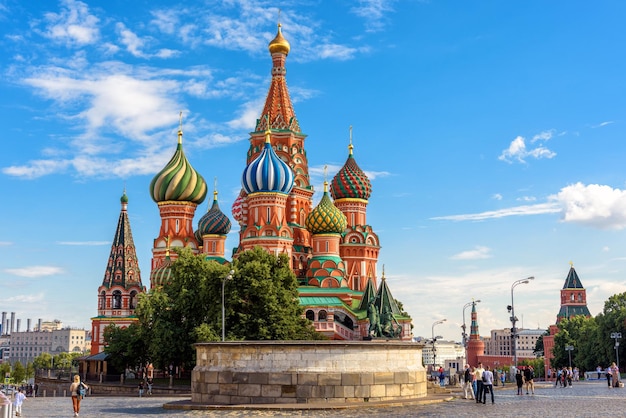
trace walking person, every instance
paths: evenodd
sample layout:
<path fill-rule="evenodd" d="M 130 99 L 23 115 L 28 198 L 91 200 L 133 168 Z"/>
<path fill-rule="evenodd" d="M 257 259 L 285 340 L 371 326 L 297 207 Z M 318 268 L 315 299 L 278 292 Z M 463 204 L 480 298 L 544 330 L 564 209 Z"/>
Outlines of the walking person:
<path fill-rule="evenodd" d="M 21 388 L 19 388 L 17 393 L 15 395 L 14 404 L 15 408 L 16 416 L 21 416 L 22 410 L 22 405 L 24 400 L 26 400 L 26 397 Z"/>
<path fill-rule="evenodd" d="M 607 366 L 605 373 L 606 375 L 608 388 L 611 388 L 612 382 L 612 368 L 611 366 Z"/>
<path fill-rule="evenodd" d="M 504 370 L 501 370 L 500 373 L 500 377 L 501 383 L 503 387 L 505 386 L 506 374 Z"/>
<path fill-rule="evenodd" d="M 476 402 L 479 403 L 481 402 L 483 395 L 483 382 L 482 378 L 484 370 L 481 362 L 479 362 L 474 374 L 477 385 Z"/>
<path fill-rule="evenodd" d="M 80 404 L 82 397 L 81 393 L 81 389 L 87 390 L 88 386 L 84 384 L 84 383 L 80 381 L 80 377 L 77 373 L 74 377 L 72 384 L 70 385 L 70 389 L 73 407 L 74 413 L 74 417 L 78 417 L 80 410 Z"/>
<path fill-rule="evenodd" d="M 152 378 L 149 378 L 147 381 L 148 390 L 147 394 L 150 395 L 152 395 L 152 390 L 153 382 Z"/>
<path fill-rule="evenodd" d="M 464 396 L 465 400 L 470 399 L 474 400 L 474 395 L 472 385 L 472 373 L 469 365 L 467 363 L 465 366 L 463 377 L 464 382 L 463 383 Z M 472 397 L 468 397 L 468 393 L 469 391 L 469 395 Z"/>
<path fill-rule="evenodd" d="M 144 390 L 144 386 L 143 381 L 140 381 L 139 386 L 138 384 L 139 397 L 142 397 L 143 395 Z"/>
<path fill-rule="evenodd" d="M 611 366 L 612 380 L 612 384 L 614 388 L 615 388 L 619 387 L 619 383 L 620 375 L 618 367 L 617 367 L 615 362 L 613 362 Z"/>
<path fill-rule="evenodd" d="M 534 371 L 532 366 L 527 366 L 525 370 L 524 371 L 524 377 L 526 385 L 526 394 L 529 395 L 529 389 L 534 396 Z"/>
<path fill-rule="evenodd" d="M 524 378 L 521 372 L 522 371 L 518 369 L 515 376 L 515 379 L 517 387 L 517 395 L 523 396 L 523 388 Z"/>
<path fill-rule="evenodd" d="M 561 381 L 562 369 L 557 368 L 555 373 L 556 377 L 554 388 L 558 387 L 556 386 L 561 384 Z"/>
<path fill-rule="evenodd" d="M 493 381 L 494 377 L 492 372 L 490 371 L 490 367 L 486 366 L 484 371 L 482 375 L 483 387 L 483 392 L 482 403 L 486 405 L 487 393 L 490 393 L 491 397 L 492 405 L 494 402 L 494 396 Z"/>

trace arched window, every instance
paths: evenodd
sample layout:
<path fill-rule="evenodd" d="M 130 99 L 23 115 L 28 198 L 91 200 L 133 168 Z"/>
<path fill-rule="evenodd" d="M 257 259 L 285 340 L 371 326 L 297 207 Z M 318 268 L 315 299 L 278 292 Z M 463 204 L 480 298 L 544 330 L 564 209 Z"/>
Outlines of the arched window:
<path fill-rule="evenodd" d="M 113 309 L 121 309 L 122 305 L 122 294 L 120 290 L 115 290 L 113 293 Z"/>
<path fill-rule="evenodd" d="M 574 301 L 574 295 L 572 292 L 570 295 L 570 300 L 573 301 Z"/>
<path fill-rule="evenodd" d="M 582 294 L 580 293 L 578 293 L 577 298 L 580 303 L 582 300 Z"/>
<path fill-rule="evenodd" d="M 106 309 L 106 295 L 105 291 L 102 291 L 100 295 L 100 309 L 102 310 Z"/>
<path fill-rule="evenodd" d="M 137 294 L 137 292 L 136 291 L 132 291 L 130 294 L 129 304 L 129 308 L 131 309 L 135 309 L 135 301 Z"/>
<path fill-rule="evenodd" d="M 327 312 L 324 310 L 320 310 L 318 314 L 318 320 L 321 321 L 326 321 L 327 319 Z"/>
<path fill-rule="evenodd" d="M 311 321 L 313 321 L 315 320 L 315 316 L 313 311 L 311 310 L 307 310 L 306 313 L 306 318 Z"/>

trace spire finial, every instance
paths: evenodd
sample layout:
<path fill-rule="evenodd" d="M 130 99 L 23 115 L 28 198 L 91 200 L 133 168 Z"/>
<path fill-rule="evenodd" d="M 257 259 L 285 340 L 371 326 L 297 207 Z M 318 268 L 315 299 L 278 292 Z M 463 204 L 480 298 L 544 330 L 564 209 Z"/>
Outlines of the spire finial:
<path fill-rule="evenodd" d="M 349 130 L 349 148 L 348 146 L 349 151 L 349 155 L 352 156 L 353 154 L 352 134 L 352 125 L 350 125 Z"/>
<path fill-rule="evenodd" d="M 271 133 L 270 124 L 269 114 L 266 115 L 266 119 L 267 125 L 266 123 L 265 139 L 265 143 L 271 143 L 270 138 Z"/>
<path fill-rule="evenodd" d="M 182 127 L 182 117 L 183 113 L 181 110 L 179 113 L 179 121 L 178 140 L 178 144 L 182 144 L 182 138 L 183 134 Z"/>
<path fill-rule="evenodd" d="M 328 187 L 327 174 L 328 166 L 326 165 L 324 165 L 324 193 L 327 193 L 328 191 Z"/>
<path fill-rule="evenodd" d="M 570 261 L 569 263 L 571 268 L 573 268 L 573 261 Z"/>
<path fill-rule="evenodd" d="M 380 278 L 384 281 L 386 280 L 385 275 L 385 266 L 383 263 L 382 270 L 382 278 Z"/>
<path fill-rule="evenodd" d="M 215 202 L 217 199 L 218 192 L 217 189 L 217 177 L 214 177 L 214 191 L 213 193 Z"/>
<path fill-rule="evenodd" d="M 281 27 L 280 19 L 281 11 L 279 7 L 278 10 L 278 14 L 277 12 L 278 16 L 277 19 L 278 23 L 278 27 Z"/>

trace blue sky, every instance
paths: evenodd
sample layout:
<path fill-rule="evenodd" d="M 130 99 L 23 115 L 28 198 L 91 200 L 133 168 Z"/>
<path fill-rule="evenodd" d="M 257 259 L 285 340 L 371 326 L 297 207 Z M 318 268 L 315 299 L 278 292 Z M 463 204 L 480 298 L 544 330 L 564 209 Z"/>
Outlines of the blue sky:
<path fill-rule="evenodd" d="M 101 284 L 120 209 L 119 198 L 126 187 L 130 217 L 144 284 L 149 285 L 151 248 L 160 226 L 158 209 L 148 194 L 148 184 L 174 153 L 179 111 L 183 112 L 184 148 L 189 161 L 211 184 L 217 178 L 221 208 L 227 213 L 239 190 L 250 131 L 259 116 L 269 84 L 271 63 L 266 44 L 275 36 L 279 5 L 283 33 L 292 46 L 287 62 L 287 81 L 306 144 L 313 184 L 321 191 L 324 164 L 332 177 L 346 160 L 349 129 L 353 125 L 354 156 L 373 182 L 367 218 L 382 242 L 378 271 L 384 267 L 392 292 L 414 319 L 415 335 L 430 336 L 432 322 L 446 318 L 436 333 L 459 341 L 463 304 L 479 298 L 480 333 L 509 326 L 506 309 L 513 281 L 535 275 L 534 282 L 514 288 L 516 312 L 525 327 L 545 327 L 554 322 L 571 260 L 586 288 L 591 313 L 597 315 L 610 295 L 626 291 L 626 188 L 625 159 L 626 64 L 623 2 L 374 1 L 336 2 L 310 1 L 265 2 L 261 1 L 55 1 L 26 3 L 16 0 L 0 0 L 0 116 L 4 144 L 0 159 L 0 189 L 4 194 L 0 220 L 0 311 L 15 312 L 25 328 L 26 318 L 59 319 L 68 325 L 89 328 L 97 306 L 97 288 Z M 236 227 L 228 237 L 227 248 L 236 246 Z M 207 201 L 197 210 L 196 221 L 207 209 Z"/>

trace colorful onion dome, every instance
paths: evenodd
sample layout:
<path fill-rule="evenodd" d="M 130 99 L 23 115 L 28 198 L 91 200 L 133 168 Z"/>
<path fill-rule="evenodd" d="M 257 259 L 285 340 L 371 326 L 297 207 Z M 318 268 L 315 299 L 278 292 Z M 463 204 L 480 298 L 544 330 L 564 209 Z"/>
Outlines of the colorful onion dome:
<path fill-rule="evenodd" d="M 264 148 L 256 159 L 253 160 L 244 170 L 242 178 L 242 186 L 246 193 L 250 194 L 260 192 L 265 192 L 289 194 L 294 184 L 294 175 L 289 165 L 276 154 L 270 143 L 270 130 L 268 129 L 265 134 L 266 135 Z"/>
<path fill-rule="evenodd" d="M 196 240 L 200 248 L 201 247 L 203 246 L 203 239 L 199 229 L 196 229 L 194 232 L 194 237 Z"/>
<path fill-rule="evenodd" d="M 271 54 L 276 53 L 282 53 L 286 55 L 290 52 L 290 45 L 288 41 L 283 37 L 281 30 L 281 25 L 279 22 L 278 27 L 278 31 L 276 36 L 269 44 L 269 50 Z"/>
<path fill-rule="evenodd" d="M 124 190 L 123 194 L 120 199 L 120 203 L 123 204 L 127 204 L 128 202 L 128 197 L 125 192 Z"/>
<path fill-rule="evenodd" d="M 367 200 L 371 195 L 372 187 L 370 181 L 364 172 L 360 169 L 353 156 L 353 146 L 350 141 L 348 159 L 344 165 L 334 177 L 331 183 L 330 191 L 333 199 L 355 198 Z"/>
<path fill-rule="evenodd" d="M 198 223 L 198 231 L 201 236 L 208 234 L 226 235 L 230 232 L 231 226 L 231 220 L 220 210 L 217 198 L 218 192 L 214 191 L 214 198 L 212 206 L 201 218 Z"/>
<path fill-rule="evenodd" d="M 207 193 L 207 186 L 205 181 L 201 175 L 194 169 L 188 161 L 183 151 L 182 144 L 182 127 L 178 132 L 178 143 L 176 151 L 173 156 L 164 169 L 159 172 L 153 179 L 150 184 L 150 192 L 154 202 L 173 201 L 181 201 L 199 204 L 203 202 Z"/>
<path fill-rule="evenodd" d="M 324 194 L 318 205 L 308 215 L 305 221 L 306 228 L 313 234 L 320 234 L 329 233 L 340 234 L 344 232 L 347 226 L 347 221 L 346 217 L 333 203 L 328 192 L 328 184 L 325 180 L 324 185 Z"/>
<path fill-rule="evenodd" d="M 244 197 L 243 190 L 238 196 L 234 202 L 231 208 L 231 212 L 233 216 L 234 219 L 239 223 L 243 221 L 243 203 Z"/>
<path fill-rule="evenodd" d="M 153 269 L 150 275 L 150 282 L 152 288 L 162 287 L 166 285 L 171 283 L 172 273 L 172 268 L 173 262 L 169 255 L 169 249 L 166 254 L 166 257 L 162 265 Z"/>

